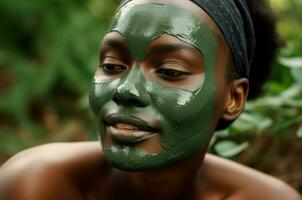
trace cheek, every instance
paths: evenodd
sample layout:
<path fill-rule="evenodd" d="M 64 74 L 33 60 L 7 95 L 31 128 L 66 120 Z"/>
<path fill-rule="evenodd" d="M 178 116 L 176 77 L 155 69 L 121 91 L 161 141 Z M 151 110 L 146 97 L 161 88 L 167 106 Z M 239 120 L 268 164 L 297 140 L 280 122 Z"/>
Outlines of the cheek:
<path fill-rule="evenodd" d="M 99 82 L 93 81 L 91 84 L 89 92 L 89 101 L 90 107 L 93 112 L 94 115 L 98 118 L 101 116 L 103 116 L 103 109 L 105 104 L 109 102 L 112 98 L 114 88 L 116 88 L 118 84 L 118 80 L 116 80 L 109 83 L 103 82 Z"/>
<path fill-rule="evenodd" d="M 162 117 L 160 121 L 163 130 L 161 138 L 161 146 L 168 152 L 172 152 L 172 154 L 183 155 L 191 155 L 191 153 L 203 150 L 208 142 L 211 124 L 213 119 L 212 104 L 213 103 L 211 99 L 205 100 L 202 94 L 197 94 L 182 90 L 160 89 L 155 98 L 155 103 Z M 205 101 L 204 106 L 202 106 L 201 100 Z"/>
<path fill-rule="evenodd" d="M 213 83 L 210 81 L 204 84 L 198 91 L 194 93 L 189 91 L 165 87 L 159 84 L 149 82 L 149 87 L 147 87 L 152 97 L 154 106 L 157 110 L 160 118 L 158 119 L 163 130 L 162 141 L 161 145 L 168 150 L 176 149 L 183 151 L 191 146 L 195 150 L 200 148 L 202 145 L 206 144 L 213 118 L 213 104 L 215 93 L 215 87 L 210 87 Z"/>
<path fill-rule="evenodd" d="M 227 76 L 229 68 L 233 65 L 231 61 L 232 58 L 230 57 L 231 53 L 228 47 L 223 41 L 222 45 L 219 49 L 218 47 L 217 62 L 215 68 L 217 69 L 215 72 L 215 81 L 217 89 L 215 101 L 214 106 L 215 104 L 215 116 L 214 116 L 216 121 L 219 121 L 224 111 L 227 101 L 229 89 L 227 80 Z"/>
<path fill-rule="evenodd" d="M 189 122 L 202 112 L 206 110 L 212 109 L 213 101 L 215 92 L 215 88 L 206 87 L 210 84 L 205 83 L 198 91 L 194 92 L 189 91 L 185 90 L 166 87 L 160 84 L 149 81 L 147 85 L 147 90 L 152 98 L 154 106 L 156 107 L 157 111 L 161 114 L 163 118 L 167 120 L 172 121 L 178 126 L 184 123 L 188 123 Z"/>
<path fill-rule="evenodd" d="M 112 98 L 113 93 L 115 86 L 116 88 L 117 83 L 114 81 L 110 83 L 103 83 L 95 82 L 95 81 L 91 84 L 89 92 L 89 101 L 90 107 L 95 118 L 97 126 L 100 132 L 100 139 L 104 140 L 105 136 L 105 127 L 103 123 L 101 122 L 103 117 L 104 116 L 106 111 L 106 107 Z"/>
<path fill-rule="evenodd" d="M 151 98 L 152 96 L 153 105 L 164 119 L 168 120 L 172 120 L 174 123 L 178 124 L 182 122 L 187 120 L 189 116 L 193 115 L 198 112 L 195 107 L 193 110 L 195 95 L 191 92 L 179 89 L 172 88 L 166 87 L 158 83 L 154 82 L 148 81 L 147 88 L 148 93 L 149 91 Z"/>
<path fill-rule="evenodd" d="M 214 114 L 215 112 L 214 119 L 217 123 L 218 122 L 222 116 L 224 112 L 227 101 L 227 96 L 228 88 L 224 85 L 226 84 L 222 84 L 217 87 L 217 91 L 214 104 Z"/>
<path fill-rule="evenodd" d="M 221 81 L 222 77 L 219 82 L 218 80 L 217 86 L 217 90 L 214 103 L 214 120 L 217 125 L 218 123 L 223 116 L 224 113 L 228 103 L 229 93 L 229 88 L 225 80 Z"/>

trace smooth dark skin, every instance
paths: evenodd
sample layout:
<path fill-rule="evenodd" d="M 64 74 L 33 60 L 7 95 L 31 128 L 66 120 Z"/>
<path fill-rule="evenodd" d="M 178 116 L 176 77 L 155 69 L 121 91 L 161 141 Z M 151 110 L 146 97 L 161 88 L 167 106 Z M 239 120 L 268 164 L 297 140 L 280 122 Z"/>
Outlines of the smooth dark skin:
<path fill-rule="evenodd" d="M 0 174 L 0 200 L 67 200 L 98 199 L 102 200 L 119 199 L 158 199 L 162 200 L 177 199 L 191 199 L 191 186 L 195 184 L 197 194 L 195 199 L 206 200 L 296 200 L 301 199 L 295 191 L 281 181 L 251 169 L 227 160 L 210 155 L 206 155 L 205 159 L 202 165 L 197 167 L 194 160 L 188 161 L 172 167 L 152 172 L 144 173 L 141 172 L 133 173 L 122 172 L 111 167 L 106 161 L 102 155 L 98 142 L 83 142 L 81 143 L 72 143 L 50 144 L 30 149 L 19 154 L 14 157 L 2 167 Z M 175 171 L 182 172 L 182 174 L 176 174 Z M 114 194 L 121 195 L 114 198 Z M 191 177 L 192 177 L 196 176 L 194 182 Z M 198 169 L 198 175 L 195 174 Z"/>
<path fill-rule="evenodd" d="M 121 199 L 170 200 L 180 199 L 193 200 L 273 200 L 301 200 L 300 196 L 291 188 L 283 182 L 256 171 L 230 161 L 210 155 L 205 155 L 205 148 L 198 154 L 170 166 L 157 170 L 145 172 L 126 172 L 113 168 L 106 160 L 101 151 L 99 143 L 95 142 L 49 144 L 27 150 L 18 154 L 4 164 L 0 170 L 0 200 L 23 200 L 84 199 L 117 200 Z M 190 10 L 200 18 L 215 32 L 219 44 L 216 71 L 217 92 L 215 102 L 215 117 L 212 129 L 212 133 L 221 119 L 232 121 L 238 117 L 243 110 L 248 91 L 248 80 L 244 78 L 228 82 L 226 78 L 227 69 L 231 63 L 229 50 L 221 34 L 211 19 L 198 7 L 189 1 L 179 0 L 174 0 L 173 4 Z M 150 151 L 161 151 L 156 140 L 143 147 Z M 154 41 L 152 45 L 164 44 L 168 41 L 175 41 L 167 36 Z M 125 45 L 124 41 L 116 34 L 108 34 L 106 37 L 117 41 Z M 166 0 L 137 0 L 137 2 L 173 2 Z M 192 62 L 200 63 L 200 57 L 197 53 Z M 192 70 L 192 74 L 201 72 Z M 106 45 L 102 44 L 101 52 Z M 175 87 L 179 87 L 180 83 L 176 83 Z M 122 53 L 127 56 L 127 51 Z"/>

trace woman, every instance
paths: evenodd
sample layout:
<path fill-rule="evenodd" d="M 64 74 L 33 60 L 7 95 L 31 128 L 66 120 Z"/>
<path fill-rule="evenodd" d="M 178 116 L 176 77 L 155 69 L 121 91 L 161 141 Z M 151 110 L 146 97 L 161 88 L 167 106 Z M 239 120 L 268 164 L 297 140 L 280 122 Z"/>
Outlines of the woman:
<path fill-rule="evenodd" d="M 269 200 L 282 199 L 297 200 L 301 198 L 295 191 L 285 184 L 269 176 L 226 160 L 209 155 L 205 156 L 209 141 L 214 131 L 226 127 L 236 119 L 243 110 L 248 95 L 249 87 L 254 88 L 254 77 L 259 78 L 266 74 L 266 69 L 252 68 L 257 64 L 270 65 L 278 45 L 274 30 L 261 30 L 255 33 L 254 24 L 257 29 L 258 16 L 254 9 L 255 3 L 250 2 L 252 17 L 246 3 L 242 0 L 231 1 L 227 0 L 214 1 L 204 0 L 200 1 L 178 0 L 133 0 L 122 3 L 115 16 L 107 33 L 102 42 L 100 52 L 100 66 L 97 70 L 90 91 L 90 104 L 100 131 L 103 153 L 95 142 L 46 145 L 28 150 L 15 156 L 2 167 L 0 174 L 0 198 L 5 200 L 12 199 L 107 199 L 204 199 L 240 199 Z M 264 38 L 255 49 L 256 39 Z M 266 23 L 274 27 L 274 21 Z M 259 56 L 264 56 L 263 60 L 259 60 Z"/>

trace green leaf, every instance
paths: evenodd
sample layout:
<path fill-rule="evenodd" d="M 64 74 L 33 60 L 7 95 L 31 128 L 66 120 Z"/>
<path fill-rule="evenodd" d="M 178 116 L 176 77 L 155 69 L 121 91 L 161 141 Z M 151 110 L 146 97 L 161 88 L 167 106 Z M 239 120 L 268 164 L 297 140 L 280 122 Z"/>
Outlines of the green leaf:
<path fill-rule="evenodd" d="M 290 68 L 302 68 L 302 57 L 294 57 L 292 58 L 279 58 L 279 62 L 283 65 Z"/>
<path fill-rule="evenodd" d="M 260 114 L 256 113 L 250 113 L 244 112 L 246 113 L 243 113 L 231 127 L 231 131 L 233 135 L 233 133 L 253 132 L 260 134 L 260 133 L 269 128 L 272 124 L 273 123 L 271 119 Z"/>
<path fill-rule="evenodd" d="M 285 132 L 284 130 L 288 129 L 289 128 L 297 123 L 300 123 L 298 122 L 302 121 L 302 115 L 300 115 L 296 117 L 289 120 L 287 119 L 286 121 L 285 119 L 283 123 L 276 124 L 276 125 L 273 130 L 275 132 Z"/>
<path fill-rule="evenodd" d="M 292 76 L 297 84 L 301 87 L 302 87 L 302 68 L 293 68 L 291 71 Z"/>
<path fill-rule="evenodd" d="M 302 138 L 302 125 L 300 125 L 300 127 L 298 129 L 297 134 L 298 138 Z"/>
<path fill-rule="evenodd" d="M 249 146 L 249 142 L 245 142 L 241 144 L 238 144 L 233 141 L 227 140 L 223 140 L 225 141 L 218 142 L 214 147 L 215 152 L 219 155 L 228 158 L 233 157 L 237 155 L 247 148 Z"/>

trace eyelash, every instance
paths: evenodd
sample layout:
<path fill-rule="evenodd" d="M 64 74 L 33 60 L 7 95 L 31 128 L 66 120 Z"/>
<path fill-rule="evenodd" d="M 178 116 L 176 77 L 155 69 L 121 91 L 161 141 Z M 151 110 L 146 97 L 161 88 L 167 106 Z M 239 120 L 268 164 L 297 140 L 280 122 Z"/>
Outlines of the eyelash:
<path fill-rule="evenodd" d="M 127 68 L 125 66 L 116 64 L 103 64 L 101 67 L 103 71 L 106 75 L 114 75 L 124 72 Z"/>
<path fill-rule="evenodd" d="M 185 76 L 190 75 L 190 73 L 182 71 L 169 68 L 158 68 L 155 72 L 158 76 L 165 80 L 170 81 L 175 81 L 183 79 Z M 101 66 L 100 66 L 105 74 L 109 76 L 113 76 L 121 73 L 128 69 L 127 68 L 127 67 L 117 64 L 111 64 L 107 63 L 109 64 L 104 64 Z"/>
<path fill-rule="evenodd" d="M 169 81 L 178 80 L 184 78 L 184 76 L 190 75 L 190 73 L 177 70 L 166 68 L 159 68 L 161 69 L 157 69 L 156 72 L 160 77 L 164 79 Z"/>

